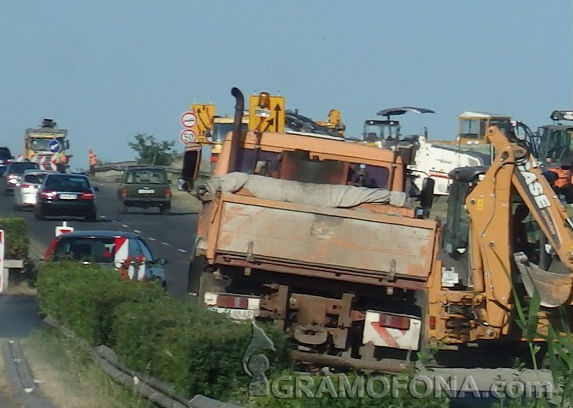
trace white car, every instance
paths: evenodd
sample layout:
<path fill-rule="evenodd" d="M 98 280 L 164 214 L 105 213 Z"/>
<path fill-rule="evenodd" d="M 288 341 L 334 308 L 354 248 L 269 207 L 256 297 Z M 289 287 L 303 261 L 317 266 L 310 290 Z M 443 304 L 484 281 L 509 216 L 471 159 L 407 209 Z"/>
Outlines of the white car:
<path fill-rule="evenodd" d="M 25 207 L 33 208 L 37 201 L 37 192 L 43 181 L 46 175 L 55 172 L 32 169 L 30 170 L 25 170 L 21 177 L 20 183 L 14 187 L 14 208 L 17 210 L 21 210 Z"/>

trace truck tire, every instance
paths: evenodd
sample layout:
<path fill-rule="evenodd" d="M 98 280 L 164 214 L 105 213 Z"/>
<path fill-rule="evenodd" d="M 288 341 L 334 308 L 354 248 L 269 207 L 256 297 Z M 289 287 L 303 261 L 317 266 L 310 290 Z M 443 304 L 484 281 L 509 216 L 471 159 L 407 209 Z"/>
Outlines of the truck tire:
<path fill-rule="evenodd" d="M 128 206 L 126 205 L 122 202 L 120 202 L 118 206 L 118 212 L 121 214 L 127 214 L 128 212 Z"/>
<path fill-rule="evenodd" d="M 205 256 L 194 256 L 191 260 L 189 267 L 188 284 L 187 286 L 189 295 L 192 297 L 198 297 L 200 289 L 201 275 L 204 271 L 206 265 Z"/>
<path fill-rule="evenodd" d="M 169 215 L 171 212 L 171 206 L 169 205 L 163 205 L 159 207 L 161 216 L 162 215 Z"/>
<path fill-rule="evenodd" d="M 34 212 L 34 215 L 37 220 L 44 220 L 45 218 L 45 216 L 42 210 L 38 207 L 37 207 Z"/>
<path fill-rule="evenodd" d="M 96 222 L 97 220 L 97 214 L 95 210 L 94 210 L 89 213 L 89 214 L 85 216 L 85 221 L 92 222 Z"/>

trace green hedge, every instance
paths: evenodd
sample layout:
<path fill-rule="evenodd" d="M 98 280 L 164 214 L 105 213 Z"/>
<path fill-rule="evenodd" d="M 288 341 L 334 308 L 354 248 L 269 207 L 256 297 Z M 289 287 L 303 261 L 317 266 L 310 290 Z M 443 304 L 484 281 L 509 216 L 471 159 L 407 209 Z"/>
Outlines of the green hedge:
<path fill-rule="evenodd" d="M 174 385 L 179 393 L 190 396 L 200 393 L 223 400 L 233 399 L 239 401 L 246 399 L 246 389 L 250 378 L 244 373 L 241 360 L 252 335 L 252 329 L 250 323 L 237 323 L 222 315 L 192 306 L 188 303 L 171 298 L 156 283 L 122 281 L 118 273 L 95 265 L 85 265 L 74 263 L 44 263 L 39 265 L 38 286 L 39 303 L 42 311 L 55 317 L 93 345 L 104 344 L 114 349 L 124 364 L 134 370 L 145 373 Z M 287 340 L 282 331 L 268 326 L 265 331 L 273 340 L 278 351 L 269 355 L 272 369 L 277 372 L 289 367 Z"/>
<path fill-rule="evenodd" d="M 11 217 L 9 218 L 0 218 L 0 229 L 5 231 L 5 258 L 10 259 L 22 259 L 27 258 L 29 249 L 29 241 L 27 228 L 24 218 Z"/>

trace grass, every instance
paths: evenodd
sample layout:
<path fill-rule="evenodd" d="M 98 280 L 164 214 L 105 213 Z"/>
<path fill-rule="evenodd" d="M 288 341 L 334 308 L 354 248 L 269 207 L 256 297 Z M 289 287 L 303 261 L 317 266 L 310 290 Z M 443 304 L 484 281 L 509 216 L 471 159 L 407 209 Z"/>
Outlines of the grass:
<path fill-rule="evenodd" d="M 53 329 L 41 329 L 34 332 L 26 339 L 21 342 L 23 349 L 35 378 L 40 381 L 40 387 L 44 394 L 58 406 L 69 408 L 152 408 L 153 405 L 138 395 L 111 380 L 91 359 L 89 355 L 77 345 L 74 341 L 63 336 Z"/>

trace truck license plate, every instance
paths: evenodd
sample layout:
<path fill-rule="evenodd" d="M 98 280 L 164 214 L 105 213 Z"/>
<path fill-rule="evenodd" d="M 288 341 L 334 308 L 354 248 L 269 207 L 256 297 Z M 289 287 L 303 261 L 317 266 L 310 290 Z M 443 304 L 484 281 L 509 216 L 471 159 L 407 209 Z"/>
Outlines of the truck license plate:
<path fill-rule="evenodd" d="M 209 307 L 208 309 L 219 313 L 226 314 L 232 319 L 239 320 L 254 320 L 255 316 L 255 311 L 250 309 L 237 309 L 218 307 Z"/>
<path fill-rule="evenodd" d="M 77 199 L 77 195 L 73 194 L 60 194 L 59 197 L 60 199 L 65 200 L 73 200 Z"/>
<path fill-rule="evenodd" d="M 153 189 L 138 189 L 138 193 L 141 194 L 151 194 L 155 193 L 155 190 Z"/>

